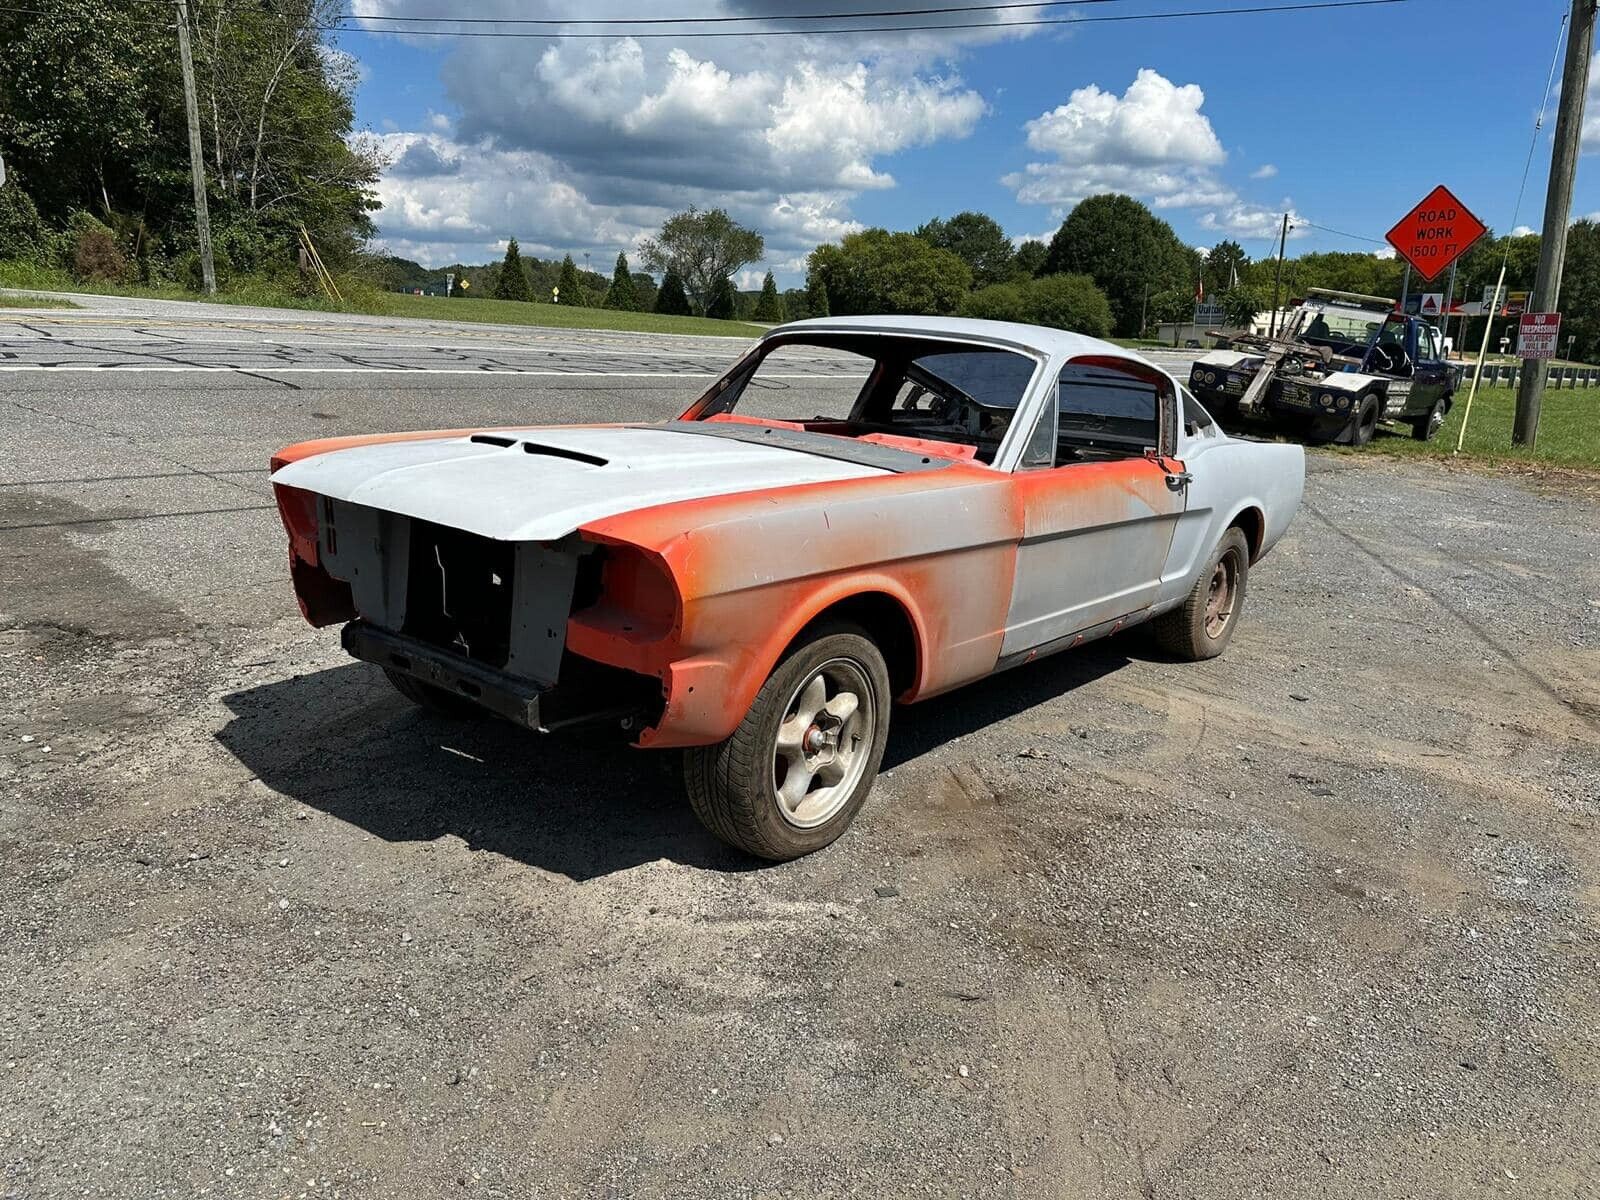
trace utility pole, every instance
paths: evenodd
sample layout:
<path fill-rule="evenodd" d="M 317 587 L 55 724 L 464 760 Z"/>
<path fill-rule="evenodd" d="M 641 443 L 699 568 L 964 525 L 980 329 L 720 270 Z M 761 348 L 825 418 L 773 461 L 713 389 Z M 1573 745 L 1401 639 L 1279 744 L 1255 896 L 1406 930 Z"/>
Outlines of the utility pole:
<path fill-rule="evenodd" d="M 1536 281 L 1528 312 L 1556 312 L 1559 300 L 1575 176 L 1583 125 L 1590 59 L 1593 53 L 1597 0 L 1572 0 L 1562 86 L 1556 124 Z M 1543 360 L 1524 360 L 1518 389 L 1513 436 L 1514 445 L 1532 447 L 1536 442 L 1548 363 Z"/>
<path fill-rule="evenodd" d="M 1289 214 L 1285 212 L 1282 221 L 1275 276 L 1273 305 L 1269 323 L 1269 338 L 1276 337 L 1282 275 L 1287 233 L 1290 227 Z"/>
<path fill-rule="evenodd" d="M 201 263 L 203 285 L 206 295 L 214 295 L 217 290 L 209 221 L 204 163 L 187 13 L 186 0 L 175 0 L 179 46 L 186 105 L 191 168 L 196 212 L 198 249 Z"/>

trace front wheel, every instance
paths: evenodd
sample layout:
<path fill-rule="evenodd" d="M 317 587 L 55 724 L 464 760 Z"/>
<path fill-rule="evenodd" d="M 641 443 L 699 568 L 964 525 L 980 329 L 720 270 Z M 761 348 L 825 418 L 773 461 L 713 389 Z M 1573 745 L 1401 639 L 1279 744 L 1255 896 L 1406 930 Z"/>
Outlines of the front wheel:
<path fill-rule="evenodd" d="M 1350 445 L 1360 447 L 1368 444 L 1375 438 L 1381 414 L 1380 400 L 1377 396 L 1369 393 L 1360 399 L 1350 430 Z"/>
<path fill-rule="evenodd" d="M 1168 652 L 1186 661 L 1199 661 L 1220 655 L 1230 641 L 1245 599 L 1249 564 L 1249 548 L 1242 531 L 1234 526 L 1227 531 L 1181 606 L 1156 618 L 1152 624 L 1157 643 Z"/>
<path fill-rule="evenodd" d="M 754 856 L 775 861 L 791 860 L 830 845 L 849 826 L 873 786 L 886 742 L 892 697 L 886 664 L 876 645 L 857 626 L 837 625 L 822 629 L 792 651 L 769 676 L 736 732 L 720 744 L 689 749 L 685 759 L 685 787 L 695 815 L 719 839 Z"/>

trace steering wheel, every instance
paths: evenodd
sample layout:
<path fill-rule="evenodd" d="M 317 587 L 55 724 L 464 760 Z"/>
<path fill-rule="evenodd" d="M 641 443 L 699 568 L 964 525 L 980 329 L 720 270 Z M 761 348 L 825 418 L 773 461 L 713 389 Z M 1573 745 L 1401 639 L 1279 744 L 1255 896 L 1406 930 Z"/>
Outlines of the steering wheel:
<path fill-rule="evenodd" d="M 1399 374 L 1408 361 L 1404 348 L 1398 345 L 1380 342 L 1374 346 L 1374 355 L 1375 363 L 1384 373 Z"/>

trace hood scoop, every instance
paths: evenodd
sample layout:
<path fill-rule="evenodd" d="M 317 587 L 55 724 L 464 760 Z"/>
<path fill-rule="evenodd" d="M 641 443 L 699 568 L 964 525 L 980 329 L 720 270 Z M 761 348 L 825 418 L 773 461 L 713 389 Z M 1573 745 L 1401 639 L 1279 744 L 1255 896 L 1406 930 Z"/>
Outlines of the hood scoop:
<path fill-rule="evenodd" d="M 608 466 L 609 459 L 574 449 L 528 441 L 522 441 L 521 446 L 525 453 L 565 459 L 596 467 Z M 509 448 L 518 444 L 518 439 L 490 434 L 474 434 L 467 439 L 475 444 Z"/>

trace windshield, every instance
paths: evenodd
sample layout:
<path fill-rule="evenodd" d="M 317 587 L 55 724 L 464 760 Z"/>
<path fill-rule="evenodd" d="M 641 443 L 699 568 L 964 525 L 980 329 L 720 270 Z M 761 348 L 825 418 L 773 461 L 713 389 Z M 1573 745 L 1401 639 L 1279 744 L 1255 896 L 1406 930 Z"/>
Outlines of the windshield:
<path fill-rule="evenodd" d="M 894 444 L 916 441 L 948 444 L 943 456 L 992 463 L 1039 365 L 1032 356 L 1010 350 L 910 336 L 835 334 L 825 336 L 776 339 L 715 386 L 691 412 L 696 420 L 753 420 L 799 426 L 805 430 Z"/>
<path fill-rule="evenodd" d="M 1301 326 L 1301 336 L 1305 341 L 1337 347 L 1364 347 L 1378 330 L 1384 319 L 1383 314 L 1360 309 L 1330 305 L 1312 310 L 1312 316 Z"/>

